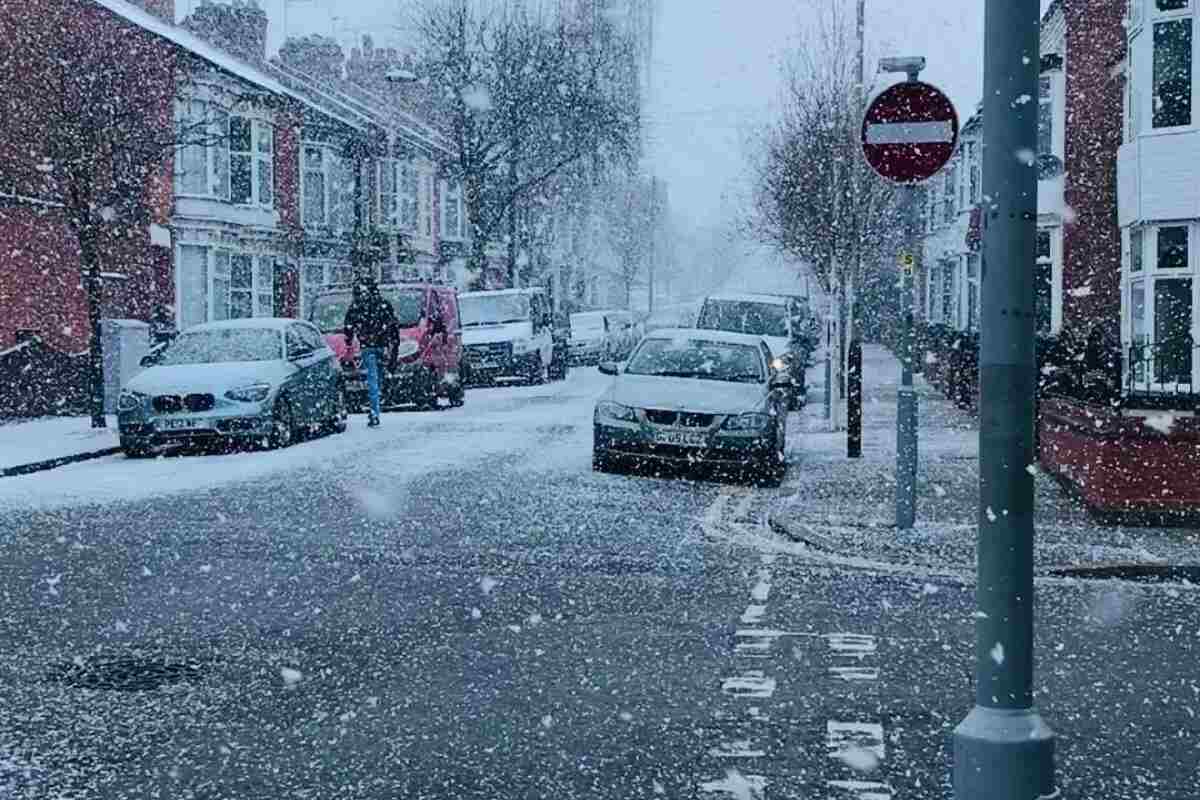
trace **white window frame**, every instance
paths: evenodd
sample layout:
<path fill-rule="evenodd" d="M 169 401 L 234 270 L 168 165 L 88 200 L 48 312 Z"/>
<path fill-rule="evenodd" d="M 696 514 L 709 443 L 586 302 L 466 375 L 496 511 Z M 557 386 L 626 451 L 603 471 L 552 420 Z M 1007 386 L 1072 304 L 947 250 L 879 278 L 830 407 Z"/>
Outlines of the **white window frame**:
<path fill-rule="evenodd" d="M 416 231 L 418 223 L 420 184 L 416 161 L 411 160 L 386 158 L 379 160 L 377 168 L 377 197 L 380 224 L 384 227 L 394 230 Z M 385 190 L 385 176 L 389 178 L 390 189 Z"/>
<path fill-rule="evenodd" d="M 354 160 L 343 155 L 339 146 L 327 142 L 303 141 L 300 148 L 300 203 L 302 228 L 325 228 L 346 231 L 354 229 L 354 212 L 356 200 L 356 190 L 354 178 Z M 319 219 L 314 221 L 308 218 L 309 173 L 317 172 L 308 166 L 309 151 L 319 151 L 321 155 L 321 173 L 323 185 L 323 197 Z"/>
<path fill-rule="evenodd" d="M 1185 9 L 1162 11 L 1158 10 L 1156 0 L 1145 0 L 1148 4 L 1148 14 L 1143 14 L 1144 23 L 1130 34 L 1128 54 L 1131 64 L 1131 73 L 1135 73 L 1139 61 L 1144 62 L 1144 76 L 1150 91 L 1144 93 L 1146 97 L 1137 97 L 1138 106 L 1143 106 L 1142 113 L 1135 118 L 1139 126 L 1144 118 L 1148 124 L 1139 135 L 1159 135 L 1191 130 L 1197 128 L 1197 85 L 1200 78 L 1200 65 L 1197 58 L 1197 41 L 1200 37 L 1195 18 L 1196 0 L 1192 0 Z M 1153 122 L 1154 110 L 1154 39 L 1155 25 L 1181 19 L 1192 19 L 1191 36 L 1192 55 L 1191 60 L 1191 118 L 1187 124 L 1167 127 L 1155 127 Z M 1140 53 L 1131 48 L 1136 44 L 1137 33 L 1148 28 L 1149 34 L 1141 38 L 1145 40 Z"/>
<path fill-rule="evenodd" d="M 204 189 L 197 191 L 191 190 L 183 184 L 183 169 L 175 169 L 173 190 L 176 196 L 229 201 L 230 194 L 229 112 L 212 101 L 196 99 L 183 99 L 176 102 L 177 129 L 182 134 L 184 128 L 202 121 L 207 121 L 205 136 L 209 138 L 203 143 L 176 147 L 176 165 L 182 164 L 185 150 L 196 148 L 204 151 L 205 173 L 203 179 Z"/>
<path fill-rule="evenodd" d="M 274 169 L 274 126 L 269 120 L 242 114 L 232 114 L 230 118 L 230 134 L 228 140 L 230 164 L 230 201 L 237 205 L 270 209 L 274 209 L 276 191 Z M 245 200 L 235 200 L 233 196 L 233 166 L 235 159 L 245 159 L 249 161 L 250 196 Z M 246 122 L 250 127 L 250 150 L 235 150 L 232 132 L 234 119 Z M 268 192 L 264 193 L 263 187 L 268 187 Z"/>

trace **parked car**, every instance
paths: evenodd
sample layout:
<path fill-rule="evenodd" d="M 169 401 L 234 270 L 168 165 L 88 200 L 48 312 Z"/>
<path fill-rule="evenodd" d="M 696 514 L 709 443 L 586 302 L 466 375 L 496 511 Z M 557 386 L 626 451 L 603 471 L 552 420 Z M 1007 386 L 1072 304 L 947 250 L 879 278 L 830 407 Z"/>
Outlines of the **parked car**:
<path fill-rule="evenodd" d="M 751 470 L 767 485 L 779 485 L 786 471 L 787 394 L 791 387 L 790 374 L 771 369 L 772 353 L 760 336 L 679 328 L 654 331 L 641 342 L 624 368 L 610 361 L 601 365 L 601 372 L 616 378 L 594 406 L 593 468 L 605 472 L 627 463 L 713 464 L 726 469 Z"/>
<path fill-rule="evenodd" d="M 634 315 L 631 311 L 618 310 L 606 312 L 606 316 L 608 332 L 606 359 L 614 361 L 626 361 L 642 338 L 641 327 L 636 321 Z"/>
<path fill-rule="evenodd" d="M 804 373 L 808 366 L 809 349 L 804 346 L 804 332 L 798 322 L 801 313 L 794 299 L 782 295 L 747 293 L 721 293 L 708 296 L 702 305 L 696 324 L 697 328 L 755 335 L 763 338 L 772 352 L 772 365 L 775 370 L 787 372 L 791 378 L 790 408 L 797 409 L 806 402 Z"/>
<path fill-rule="evenodd" d="M 570 345 L 570 356 L 572 364 L 596 365 L 605 360 L 609 349 L 607 311 L 587 311 L 571 315 L 572 335 Z"/>
<path fill-rule="evenodd" d="M 121 447 L 129 457 L 147 456 L 158 446 L 170 444 L 261 443 L 284 448 L 307 430 L 318 428 L 337 433 L 346 430 L 347 410 L 338 360 L 315 326 L 294 319 L 246 319 L 202 324 L 185 330 L 161 352 L 142 361 L 146 368 L 126 384 L 118 400 L 118 422 Z"/>
<path fill-rule="evenodd" d="M 648 334 L 666 328 L 691 328 L 695 326 L 700 306 L 699 303 L 686 303 L 682 304 L 674 304 L 657 308 L 648 314 L 642 324 L 643 333 Z"/>
<path fill-rule="evenodd" d="M 564 380 L 568 377 L 571 363 L 570 358 L 570 346 L 573 327 L 572 329 L 571 315 L 560 309 L 554 313 L 553 342 L 553 354 L 548 376 L 552 380 Z"/>
<path fill-rule="evenodd" d="M 452 406 L 462 406 L 466 400 L 461 371 L 463 350 L 457 291 L 449 286 L 420 283 L 381 286 L 381 294 L 393 307 L 401 329 L 396 361 L 385 369 L 381 385 L 382 403 L 385 407 L 409 404 L 428 409 L 436 408 L 440 398 L 446 398 Z M 352 290 L 347 287 L 330 289 L 318 295 L 311 305 L 308 319 L 321 330 L 330 346 L 338 356 L 345 374 L 347 399 L 352 409 L 363 409 L 367 402 L 366 374 L 357 342 L 347 343 L 343 331 L 344 318 L 352 300 Z"/>
<path fill-rule="evenodd" d="M 555 341 L 553 311 L 548 293 L 542 288 L 527 288 L 463 293 L 460 298 L 466 373 L 470 384 L 485 384 L 505 380 L 519 380 L 534 384 L 543 383 L 551 379 L 551 366 L 555 360 Z"/>

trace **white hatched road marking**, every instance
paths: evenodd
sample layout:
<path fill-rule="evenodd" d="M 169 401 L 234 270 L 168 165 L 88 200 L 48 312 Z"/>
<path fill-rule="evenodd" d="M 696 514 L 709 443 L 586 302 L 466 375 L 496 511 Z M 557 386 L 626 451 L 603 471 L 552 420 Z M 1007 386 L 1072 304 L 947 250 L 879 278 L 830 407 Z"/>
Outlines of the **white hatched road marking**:
<path fill-rule="evenodd" d="M 749 671 L 742 675 L 723 679 L 722 684 L 722 691 L 727 694 L 743 697 L 770 698 L 776 690 L 776 679 L 768 677 L 761 671 Z"/>
<path fill-rule="evenodd" d="M 886 758 L 884 727 L 879 722 L 828 720 L 827 725 L 827 747 L 829 756 L 854 772 L 874 772 Z M 853 663 L 835 663 L 829 667 L 830 675 L 840 680 L 869 682 L 879 679 L 879 668 L 864 665 L 863 661 L 878 656 L 878 643 L 875 636 L 843 632 L 824 634 L 832 658 Z M 827 780 L 831 800 L 892 800 L 894 793 L 890 784 L 876 781 L 840 778 Z"/>
<path fill-rule="evenodd" d="M 885 748 L 882 725 L 875 723 L 827 721 L 827 745 L 829 757 L 840 758 L 849 750 L 865 750 L 871 752 L 881 761 L 885 759 Z"/>

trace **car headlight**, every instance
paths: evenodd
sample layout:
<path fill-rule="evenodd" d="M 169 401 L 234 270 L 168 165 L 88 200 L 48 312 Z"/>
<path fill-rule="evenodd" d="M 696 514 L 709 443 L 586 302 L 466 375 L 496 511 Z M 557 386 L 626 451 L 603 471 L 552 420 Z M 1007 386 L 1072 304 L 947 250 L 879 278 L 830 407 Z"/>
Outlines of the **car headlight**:
<path fill-rule="evenodd" d="M 784 358 L 780 357 L 775 357 L 771 363 L 772 368 L 776 371 L 784 371 L 787 367 L 787 362 Z"/>
<path fill-rule="evenodd" d="M 722 427 L 726 430 L 744 431 L 755 430 L 761 430 L 765 428 L 769 425 L 770 419 L 769 415 L 762 413 L 747 413 L 728 418 Z"/>
<path fill-rule="evenodd" d="M 134 391 L 122 391 L 118 400 L 118 410 L 122 412 L 128 412 L 136 410 L 143 405 L 148 396 Z"/>
<path fill-rule="evenodd" d="M 396 353 L 398 358 L 405 359 L 410 357 L 418 353 L 420 349 L 418 342 L 410 339 L 405 339 L 397 345 Z"/>
<path fill-rule="evenodd" d="M 635 409 L 615 402 L 606 401 L 597 404 L 596 409 L 596 418 L 603 419 L 626 422 L 636 422 L 637 420 Z"/>
<path fill-rule="evenodd" d="M 271 384 L 260 383 L 237 388 L 229 391 L 225 393 L 225 397 L 232 400 L 240 402 L 260 402 L 266 399 L 271 390 Z"/>

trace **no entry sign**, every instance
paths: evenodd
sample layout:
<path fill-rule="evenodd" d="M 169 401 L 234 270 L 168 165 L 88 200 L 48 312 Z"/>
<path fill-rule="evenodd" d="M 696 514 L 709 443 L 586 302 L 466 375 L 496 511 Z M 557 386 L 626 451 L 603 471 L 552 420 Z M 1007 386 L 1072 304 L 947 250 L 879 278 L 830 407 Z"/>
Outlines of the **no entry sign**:
<path fill-rule="evenodd" d="M 959 131 L 957 115 L 948 97 L 936 87 L 919 81 L 910 81 L 894 85 L 879 95 L 870 105 L 865 115 L 862 128 L 862 149 L 867 162 L 881 177 L 896 183 L 912 185 L 923 182 L 938 172 L 952 157 Z"/>

